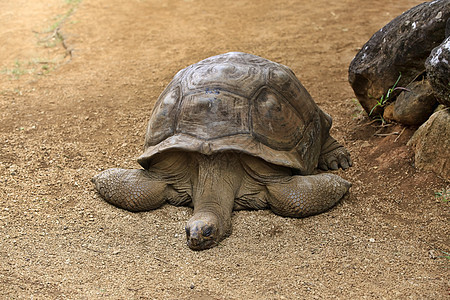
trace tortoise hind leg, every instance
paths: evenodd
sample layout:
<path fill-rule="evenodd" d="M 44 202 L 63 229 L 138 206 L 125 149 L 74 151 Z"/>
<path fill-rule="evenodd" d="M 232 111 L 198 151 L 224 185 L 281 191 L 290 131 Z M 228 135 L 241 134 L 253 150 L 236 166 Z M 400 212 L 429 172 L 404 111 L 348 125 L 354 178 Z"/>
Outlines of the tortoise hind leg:
<path fill-rule="evenodd" d="M 281 182 L 275 183 L 268 183 L 267 188 L 270 194 L 269 203 L 271 210 L 280 215 L 291 217 L 304 217 L 324 212 L 333 206 L 341 199 L 351 186 L 351 183 L 334 174 L 317 174 L 319 175 L 301 176 L 292 176 Z"/>
<path fill-rule="evenodd" d="M 141 169 L 122 169 L 115 168 L 106 170 L 92 178 L 92 182 L 95 184 L 95 188 L 106 201 L 120 208 L 135 212 L 140 211 L 145 211 L 155 209 L 163 205 L 165 201 L 174 197 L 177 192 L 165 182 L 153 179 L 148 171 Z"/>
<path fill-rule="evenodd" d="M 328 136 L 327 140 L 325 142 L 322 146 L 321 152 L 318 165 L 320 169 L 325 170 L 337 170 L 339 167 L 345 170 L 351 166 L 352 166 L 352 161 L 349 153 L 346 148 L 345 148 L 332 137 Z"/>

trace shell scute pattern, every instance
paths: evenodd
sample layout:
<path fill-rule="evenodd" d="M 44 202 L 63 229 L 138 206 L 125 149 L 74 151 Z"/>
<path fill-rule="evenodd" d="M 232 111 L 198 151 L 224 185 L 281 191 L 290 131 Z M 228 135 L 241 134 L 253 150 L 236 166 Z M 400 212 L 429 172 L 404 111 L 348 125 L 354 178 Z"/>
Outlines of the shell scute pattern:
<path fill-rule="evenodd" d="M 252 102 L 252 120 L 253 134 L 258 140 L 272 148 L 283 150 L 290 150 L 295 147 L 297 143 L 302 137 L 302 133 L 304 130 L 303 121 L 293 109 L 284 97 L 276 91 L 267 87 L 263 87 Z"/>
<path fill-rule="evenodd" d="M 175 130 L 175 122 L 177 111 L 178 102 L 180 97 L 180 90 L 179 86 L 174 86 L 169 89 L 166 89 L 164 93 L 160 97 L 153 110 L 152 118 L 152 122 L 148 124 L 147 134 L 146 138 L 150 144 L 154 145 L 174 134 Z"/>
<path fill-rule="evenodd" d="M 264 69 L 253 66 L 249 66 L 248 64 L 238 64 L 235 62 L 219 62 L 219 61 L 211 65 L 200 62 L 198 66 L 188 69 L 183 80 L 184 94 L 194 93 L 199 90 L 216 89 L 228 91 L 244 97 L 249 98 L 255 87 L 261 85 L 264 81 L 265 74 L 263 73 Z"/>
<path fill-rule="evenodd" d="M 147 133 L 144 153 L 138 160 L 144 168 L 148 165 L 148 161 L 154 155 L 170 149 L 176 149 L 210 154 L 227 150 L 241 151 L 261 158 L 269 162 L 297 169 L 303 174 L 308 174 L 316 167 L 323 136 L 327 135 L 330 125 L 323 121 L 327 117 L 318 107 L 309 94 L 289 68 L 282 65 L 254 55 L 242 53 L 227 53 L 203 60 L 184 69 L 178 73 L 160 97 L 150 118 Z"/>
<path fill-rule="evenodd" d="M 249 107 L 248 101 L 242 97 L 225 91 L 221 91 L 218 93 L 200 92 L 197 94 L 192 94 L 185 97 L 183 105 L 180 110 L 176 131 L 204 140 L 212 140 L 217 138 L 239 134 L 249 133 L 249 117 L 248 113 Z"/>

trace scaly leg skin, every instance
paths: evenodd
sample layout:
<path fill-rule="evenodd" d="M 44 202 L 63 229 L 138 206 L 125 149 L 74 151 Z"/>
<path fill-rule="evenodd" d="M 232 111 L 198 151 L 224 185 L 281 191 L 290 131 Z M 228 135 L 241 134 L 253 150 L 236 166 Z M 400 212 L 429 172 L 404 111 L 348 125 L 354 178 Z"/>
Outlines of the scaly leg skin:
<path fill-rule="evenodd" d="M 155 209 L 161 206 L 169 198 L 171 193 L 177 193 L 164 182 L 152 179 L 148 171 L 141 169 L 122 169 L 114 168 L 106 170 L 92 178 L 92 182 L 95 184 L 95 188 L 106 201 L 120 208 L 135 212 L 140 211 L 145 211 Z"/>
<path fill-rule="evenodd" d="M 334 174 L 317 174 L 319 175 L 301 176 L 294 176 L 290 177 L 285 181 L 277 183 L 268 183 L 267 188 L 271 196 L 269 199 L 269 204 L 273 212 L 281 216 L 296 217 L 304 217 L 320 213 L 329 209 L 337 203 L 344 195 L 350 189 L 351 183 Z"/>
<path fill-rule="evenodd" d="M 333 138 L 330 135 L 322 146 L 322 151 L 320 156 L 318 165 L 320 169 L 325 170 L 337 170 L 339 167 L 345 170 L 346 169 L 352 166 L 352 161 L 348 152 L 344 147 Z"/>

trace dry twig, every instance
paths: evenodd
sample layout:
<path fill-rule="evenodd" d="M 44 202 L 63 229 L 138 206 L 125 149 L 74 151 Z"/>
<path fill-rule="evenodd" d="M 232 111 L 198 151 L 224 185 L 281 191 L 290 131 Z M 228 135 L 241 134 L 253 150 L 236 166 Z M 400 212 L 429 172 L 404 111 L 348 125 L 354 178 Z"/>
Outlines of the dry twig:
<path fill-rule="evenodd" d="M 397 132 L 392 132 L 390 133 L 384 133 L 386 134 L 382 133 L 376 133 L 373 135 L 378 136 L 385 136 L 398 135 L 401 133 Z"/>
<path fill-rule="evenodd" d="M 394 142 L 398 142 L 397 141 L 403 133 L 405 131 L 406 127 L 404 127 L 400 133 L 396 138 L 394 141 Z"/>

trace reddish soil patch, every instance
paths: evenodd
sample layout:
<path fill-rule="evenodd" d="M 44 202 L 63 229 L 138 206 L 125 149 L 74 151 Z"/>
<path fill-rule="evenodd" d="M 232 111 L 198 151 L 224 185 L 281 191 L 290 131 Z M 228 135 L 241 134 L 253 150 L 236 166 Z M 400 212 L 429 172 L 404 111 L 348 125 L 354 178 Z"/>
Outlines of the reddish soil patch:
<path fill-rule="evenodd" d="M 414 299 L 443 299 L 449 296 L 448 263 L 442 251 L 449 252 L 449 205 L 435 197 L 435 193 L 449 188 L 449 182 L 431 173 L 415 171 L 413 155 L 406 143 L 415 128 L 407 128 L 402 134 L 383 137 L 373 135 L 380 129 L 367 123 L 347 81 L 347 68 L 356 51 L 381 27 L 403 11 L 421 2 L 413 0 L 279 1 L 216 1 L 196 0 L 174 1 L 145 0 L 123 1 L 114 0 L 82 1 L 4 1 L 0 3 L 0 116 L 0 298 L 55 299 L 73 298 L 150 299 L 321 299 L 325 298 Z M 334 120 L 332 134 L 350 150 L 355 164 L 349 171 L 337 173 L 354 183 L 350 194 L 328 213 L 303 219 L 282 218 L 268 211 L 238 211 L 233 216 L 234 233 L 217 248 L 194 253 L 185 245 L 184 224 L 191 215 L 189 208 L 167 206 L 155 211 L 135 214 L 107 205 L 94 191 L 90 180 L 99 170 L 115 166 L 136 168 L 135 158 L 141 153 L 147 120 L 157 97 L 178 70 L 209 56 L 230 51 L 249 52 L 290 66 L 316 101 Z M 381 128 L 381 133 L 402 132 L 400 127 Z"/>

